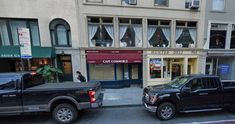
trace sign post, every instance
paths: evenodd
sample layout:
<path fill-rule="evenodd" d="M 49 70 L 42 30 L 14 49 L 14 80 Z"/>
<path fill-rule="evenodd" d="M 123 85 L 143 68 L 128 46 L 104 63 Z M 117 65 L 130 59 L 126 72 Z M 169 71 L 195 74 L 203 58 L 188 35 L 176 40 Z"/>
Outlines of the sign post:
<path fill-rule="evenodd" d="M 30 60 L 32 58 L 31 43 L 29 29 L 27 28 L 18 28 L 18 34 L 20 46 L 20 52 L 22 63 L 22 69 L 23 67 L 22 71 L 24 70 L 24 66 L 23 59 L 27 59 L 28 67 L 29 71 L 30 69 L 30 65 L 31 67 Z"/>

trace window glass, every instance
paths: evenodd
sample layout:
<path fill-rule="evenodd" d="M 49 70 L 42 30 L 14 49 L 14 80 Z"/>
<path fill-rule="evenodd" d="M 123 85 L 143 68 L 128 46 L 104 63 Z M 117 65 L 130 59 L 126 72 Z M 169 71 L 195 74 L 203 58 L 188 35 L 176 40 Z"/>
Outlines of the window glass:
<path fill-rule="evenodd" d="M 235 81 L 222 81 L 223 87 L 227 88 L 228 87 L 235 87 Z"/>
<path fill-rule="evenodd" d="M 155 1 L 155 5 L 162 6 L 168 6 L 168 0 L 153 0 Z"/>
<path fill-rule="evenodd" d="M 9 35 L 8 34 L 7 25 L 5 20 L 0 20 L 0 45 L 4 46 L 9 45 L 10 45 Z"/>
<path fill-rule="evenodd" d="M 225 0 L 212 0 L 212 10 L 215 11 L 224 11 L 225 5 Z"/>
<path fill-rule="evenodd" d="M 15 86 L 16 82 L 17 81 L 12 80 L 12 78 L 1 78 L 0 81 L 0 90 L 14 90 L 16 87 L 15 88 L 16 84 Z"/>
<path fill-rule="evenodd" d="M 114 64 L 89 64 L 89 72 L 90 80 L 104 80 L 102 81 L 109 80 L 114 80 Z"/>
<path fill-rule="evenodd" d="M 10 21 L 11 32 L 13 41 L 13 45 L 19 45 L 18 36 L 18 28 L 26 28 L 26 21 Z"/>
<path fill-rule="evenodd" d="M 23 78 L 24 87 L 25 89 L 30 88 L 34 86 L 36 86 L 44 83 L 44 80 L 42 76 L 38 74 L 34 75 L 25 75 Z"/>
<path fill-rule="evenodd" d="M 210 37 L 210 44 L 209 48 L 216 49 L 225 49 L 226 41 L 227 28 L 227 24 L 219 24 L 213 23 L 211 24 Z"/>
<path fill-rule="evenodd" d="M 96 18 L 90 17 L 92 18 L 88 18 L 88 38 L 90 47 L 114 47 L 114 33 L 113 18 Z M 89 24 L 89 20 L 91 20 L 90 22 Z"/>
<path fill-rule="evenodd" d="M 204 89 L 204 87 L 203 86 L 200 78 L 197 78 L 193 79 L 185 86 L 188 87 L 192 90 L 190 91 L 195 91 L 200 89 Z"/>
<path fill-rule="evenodd" d="M 150 76 L 151 79 L 157 78 L 161 78 L 162 73 L 161 66 L 162 68 L 162 63 L 161 58 L 150 58 L 149 64 Z"/>
<path fill-rule="evenodd" d="M 232 24 L 232 28 L 231 37 L 231 41 L 230 48 L 233 49 L 235 48 L 235 24 Z"/>
<path fill-rule="evenodd" d="M 62 45 L 60 46 L 67 45 L 68 44 L 67 33 L 66 29 L 64 25 L 58 25 L 56 28 L 57 35 L 58 45 Z"/>
<path fill-rule="evenodd" d="M 38 23 L 36 22 L 31 21 L 29 24 L 30 24 L 31 35 L 32 39 L 31 37 L 32 41 L 32 45 L 35 46 L 40 46 L 40 41 L 39 34 Z"/>

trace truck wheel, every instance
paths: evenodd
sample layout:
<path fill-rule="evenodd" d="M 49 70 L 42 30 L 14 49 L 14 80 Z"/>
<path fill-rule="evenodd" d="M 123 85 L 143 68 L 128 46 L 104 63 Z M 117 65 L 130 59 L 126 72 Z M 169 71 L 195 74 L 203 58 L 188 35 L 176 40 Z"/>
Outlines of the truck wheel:
<path fill-rule="evenodd" d="M 159 119 L 164 121 L 167 120 L 168 120 L 174 117 L 175 113 L 175 106 L 173 104 L 166 102 L 168 103 L 163 103 L 158 107 L 157 112 L 158 113 L 156 113 Z"/>
<path fill-rule="evenodd" d="M 69 124 L 76 120 L 77 118 L 77 114 L 78 114 L 76 109 L 73 105 L 69 104 L 65 104 L 67 103 L 63 104 L 60 104 L 55 107 L 52 114 L 53 114 L 53 118 L 59 123 L 64 124 Z"/>

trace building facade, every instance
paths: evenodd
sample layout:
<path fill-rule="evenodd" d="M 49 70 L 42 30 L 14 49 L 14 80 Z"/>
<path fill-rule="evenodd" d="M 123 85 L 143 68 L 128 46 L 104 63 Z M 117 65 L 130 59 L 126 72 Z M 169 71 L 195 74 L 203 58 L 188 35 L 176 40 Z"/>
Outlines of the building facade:
<path fill-rule="evenodd" d="M 204 31 L 200 28 L 205 26 L 205 13 L 206 1 L 202 0 L 105 0 L 45 0 L 41 1 L 19 0 L 14 1 L 2 0 L 0 6 L 0 50 L 1 56 L 0 61 L 1 65 L 6 65 L 0 71 L 21 71 L 22 69 L 16 70 L 17 66 L 12 67 L 8 65 L 18 65 L 22 64 L 19 51 L 19 43 L 17 33 L 17 29 L 24 26 L 30 30 L 32 49 L 32 59 L 24 60 L 28 65 L 19 67 L 31 67 L 27 70 L 34 70 L 38 67 L 44 64 L 51 64 L 63 69 L 65 75 L 59 79 L 62 81 L 77 81 L 75 72 L 78 70 L 86 77 L 88 81 L 100 81 L 112 84 L 116 86 L 128 84 L 140 84 L 144 86 L 159 84 L 168 82 L 175 77 L 185 74 L 190 74 L 205 73 L 205 69 L 207 53 L 203 48 L 205 45 Z M 199 1 L 199 6 L 196 5 Z"/>
<path fill-rule="evenodd" d="M 235 45 L 235 38 L 234 40 L 235 32 L 235 15 L 233 11 L 234 10 L 233 5 L 235 1 L 231 0 L 207 0 L 206 2 L 205 31 L 204 38 L 206 42 L 204 48 L 208 50 L 206 61 L 205 71 L 207 75 L 208 74 L 219 75 L 221 79 L 226 80 L 234 80 L 235 78 L 235 49 L 234 51 Z"/>

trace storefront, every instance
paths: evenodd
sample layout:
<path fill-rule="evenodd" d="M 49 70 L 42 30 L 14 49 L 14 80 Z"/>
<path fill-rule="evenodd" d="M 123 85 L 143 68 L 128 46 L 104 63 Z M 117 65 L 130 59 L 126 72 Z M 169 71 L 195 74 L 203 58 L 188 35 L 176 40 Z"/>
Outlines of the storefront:
<path fill-rule="evenodd" d="M 208 50 L 208 55 L 206 60 L 206 64 L 205 71 L 206 69 L 206 74 L 211 74 L 221 76 L 219 77 L 223 80 L 235 80 L 235 52 L 232 50 L 210 50 L 209 52 Z"/>
<path fill-rule="evenodd" d="M 152 51 L 146 51 L 144 54 L 144 62 L 143 66 L 146 67 L 143 71 L 144 79 L 144 86 L 160 84 L 163 84 L 168 82 L 178 76 L 184 75 L 187 74 L 193 74 L 204 73 L 203 71 L 205 60 L 204 62 L 205 56 L 203 56 L 203 51 L 195 50 L 154 50 Z"/>
<path fill-rule="evenodd" d="M 0 69 L 0 72 L 10 72 L 29 71 L 34 71 L 38 68 L 44 65 L 52 65 L 53 63 L 53 59 L 55 56 L 54 50 L 50 47 L 32 47 L 32 58 L 30 59 L 21 59 L 20 56 L 20 50 L 19 46 L 4 46 L 0 47 L 0 65 L 2 65 Z"/>
<path fill-rule="evenodd" d="M 131 84 L 138 84 L 142 85 L 142 51 L 138 50 L 87 50 L 86 53 L 87 72 L 87 76 L 89 81 L 100 81 L 115 87 L 127 86 Z"/>

